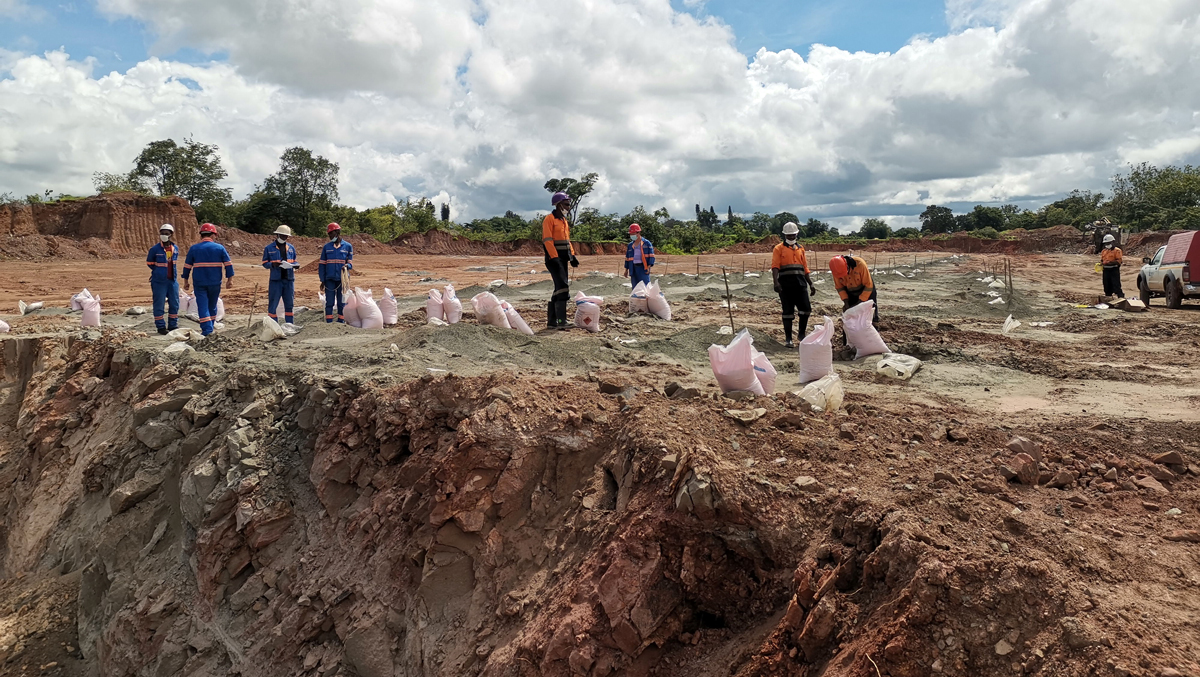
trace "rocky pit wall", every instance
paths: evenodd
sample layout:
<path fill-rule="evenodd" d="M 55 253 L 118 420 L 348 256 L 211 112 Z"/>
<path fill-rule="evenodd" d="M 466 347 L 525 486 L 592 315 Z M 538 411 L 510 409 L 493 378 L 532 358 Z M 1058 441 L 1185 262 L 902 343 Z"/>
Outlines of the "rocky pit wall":
<path fill-rule="evenodd" d="M 16 258 L 74 258 L 81 243 L 92 241 L 88 254 L 100 258 L 118 257 L 139 254 L 143 256 L 148 249 L 159 241 L 158 230 L 163 223 L 171 223 L 175 228 L 177 242 L 186 243 L 198 241 L 199 229 L 193 210 L 186 200 L 178 197 L 160 198 L 132 193 L 111 193 L 84 199 L 32 205 L 20 203 L 0 205 L 0 231 L 9 237 L 5 253 Z M 17 237 L 24 241 L 19 248 L 11 241 Z"/>
<path fill-rule="evenodd" d="M 603 395 L 587 377 L 555 382 L 512 376 L 429 376 L 402 383 L 319 378 L 310 364 L 267 372 L 211 347 L 174 363 L 107 331 L 3 339 L 1 484 L 10 488 L 0 508 L 0 578 L 8 607 L 0 627 L 0 664 L 5 675 L 39 670 L 72 675 L 359 675 L 841 675 L 1169 675 L 1158 666 L 1195 666 L 1187 616 L 1153 622 L 1118 618 L 1099 588 L 1138 575 L 1118 549 L 1120 526 L 1084 536 L 1062 526 L 1142 499 L 1138 492 L 1195 491 L 1189 468 L 1157 464 L 1085 442 L 1052 449 L 1021 441 L 1055 489 L 1006 482 L 998 464 L 1010 435 L 991 425 L 923 420 L 854 400 L 850 416 L 814 413 L 790 395 L 745 403 L 758 422 L 739 423 L 723 413 L 730 403 L 627 390 Z M 1156 543 L 1158 556 L 1178 562 L 1181 590 L 1197 588 L 1196 531 Z M 908 469 L 904 454 L 919 447 L 945 469 L 929 478 Z M 781 464 L 794 469 L 795 482 L 769 479 Z M 1191 435 L 1178 426 L 1162 435 Z"/>

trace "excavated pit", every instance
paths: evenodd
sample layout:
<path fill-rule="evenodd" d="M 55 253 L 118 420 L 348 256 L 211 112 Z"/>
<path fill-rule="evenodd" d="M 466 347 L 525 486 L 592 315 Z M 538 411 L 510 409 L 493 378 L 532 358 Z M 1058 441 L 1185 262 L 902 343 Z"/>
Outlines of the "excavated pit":
<path fill-rule="evenodd" d="M 1161 466 L 1094 441 L 1109 434 L 1138 435 L 1144 448 L 1198 443 L 1194 424 L 1072 432 L 1057 423 L 1030 423 L 1021 433 L 1043 442 L 1048 465 L 1078 472 L 1076 492 L 1005 483 L 994 460 L 1011 435 L 988 420 L 850 396 L 850 416 L 815 413 L 791 395 L 755 401 L 767 413 L 755 423 L 735 422 L 720 399 L 671 400 L 647 387 L 605 396 L 590 376 L 551 379 L 507 373 L 401 379 L 319 377 L 319 360 L 272 367 L 210 351 L 172 362 L 115 330 L 100 333 L 21 336 L 2 341 L 0 482 L 11 488 L 0 515 L 0 670 L 5 674 L 122 675 L 847 675 L 1160 674 L 1194 667 L 1200 562 L 1186 530 L 1153 536 L 1154 559 L 1144 560 L 1146 524 L 1121 523 L 1151 492 L 1121 491 L 1151 474 L 1193 510 L 1197 468 Z"/>

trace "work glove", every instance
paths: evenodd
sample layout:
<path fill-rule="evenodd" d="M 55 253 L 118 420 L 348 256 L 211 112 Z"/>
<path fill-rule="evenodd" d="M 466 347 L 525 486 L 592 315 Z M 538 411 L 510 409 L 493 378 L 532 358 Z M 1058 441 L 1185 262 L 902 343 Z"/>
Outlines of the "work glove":
<path fill-rule="evenodd" d="M 810 296 L 815 295 L 817 291 L 815 287 L 816 286 L 811 285 L 809 286 Z"/>
<path fill-rule="evenodd" d="M 577 258 L 573 253 L 570 258 L 570 263 L 572 267 L 577 267 L 579 266 L 579 262 Z"/>
<path fill-rule="evenodd" d="M 279 268 L 281 264 L 281 262 L 277 261 L 273 261 L 270 265 L 274 268 Z"/>
<path fill-rule="evenodd" d="M 848 299 L 843 301 L 843 311 L 848 310 L 850 307 L 850 300 Z"/>
<path fill-rule="evenodd" d="M 782 287 L 780 283 L 776 281 L 773 286 L 775 292 L 778 293 L 782 293 Z"/>

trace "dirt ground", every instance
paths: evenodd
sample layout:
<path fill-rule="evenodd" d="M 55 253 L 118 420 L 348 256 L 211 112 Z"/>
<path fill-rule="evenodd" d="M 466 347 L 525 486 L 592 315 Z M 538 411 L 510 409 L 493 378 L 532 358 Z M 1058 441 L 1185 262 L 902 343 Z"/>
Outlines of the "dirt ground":
<path fill-rule="evenodd" d="M 324 324 L 316 308 L 298 314 L 299 335 L 264 345 L 246 325 L 257 281 L 261 308 L 267 276 L 254 259 L 238 259 L 225 328 L 182 359 L 181 371 L 231 375 L 296 374 L 336 379 L 376 404 L 450 419 L 434 432 L 404 432 L 413 455 L 391 476 L 385 464 L 350 509 L 331 498 L 340 457 L 388 448 L 382 423 L 365 427 L 362 400 L 341 399 L 297 482 L 317 487 L 307 513 L 300 497 L 285 497 L 308 526 L 304 554 L 312 583 L 304 594 L 273 584 L 253 608 L 283 621 L 317 598 L 321 580 L 355 588 L 353 618 L 369 618 L 381 602 L 423 619 L 403 630 L 387 615 L 397 674 L 924 675 L 1200 675 L 1200 310 L 1200 304 L 1137 313 L 1092 309 L 1101 287 L 1092 256 L 1057 254 L 1012 256 L 1014 294 L 982 282 L 1005 264 L 1004 255 L 868 254 L 879 290 L 881 335 L 891 349 L 924 361 L 912 379 L 900 382 L 875 373 L 878 356 L 834 363 L 848 393 L 845 411 L 815 414 L 797 400 L 799 355 L 785 347 L 766 254 L 660 258 L 661 285 L 675 313 L 671 322 L 629 313 L 621 257 L 583 257 L 570 290 L 606 297 L 600 333 L 543 330 L 550 283 L 540 260 L 511 257 L 361 256 L 356 285 L 394 291 L 400 302 L 400 323 L 379 331 Z M 77 633 L 97 612 L 61 600 L 88 594 L 76 567 L 47 549 L 75 513 L 67 493 L 34 492 L 37 465 L 13 468 L 32 415 L 14 416 L 0 461 L 0 477 L 31 488 L 6 509 L 0 592 L 0 673 L 92 675 L 100 661 L 116 674 L 153 674 L 167 664 L 135 664 L 133 646 L 169 625 L 170 612 L 135 599 L 114 613 L 99 660 Z M 154 334 L 150 315 L 125 316 L 125 307 L 150 304 L 143 263 L 116 260 L 36 264 L 0 262 L 0 310 L 41 299 L 48 308 L 24 317 L 4 316 L 16 338 L 68 336 L 155 355 L 172 342 Z M 188 674 L 364 674 L 369 673 L 332 605 L 328 626 L 266 658 L 271 621 L 235 622 L 246 648 L 225 653 L 189 638 Z M 474 512 L 478 479 L 496 499 L 507 486 L 487 460 L 457 458 L 444 436 L 463 448 L 566 439 L 564 430 L 591 440 L 576 468 L 561 460 L 552 498 L 533 491 L 526 513 Z M 737 403 L 719 395 L 706 353 L 733 327 L 748 328 L 779 374 L 775 396 Z M 473 580 L 443 583 L 472 606 L 440 611 L 403 581 L 437 580 L 441 545 L 415 556 L 407 544 L 445 538 L 438 511 L 465 553 L 478 549 Z M 478 325 L 467 301 L 492 285 L 538 331 L 535 337 Z M 467 311 L 461 324 L 440 327 L 424 322 L 424 293 L 454 283 Z M 79 314 L 64 311 L 70 295 L 85 286 L 105 299 L 104 331 L 78 331 Z M 1008 476 L 1021 461 L 1006 444 L 1019 435 L 1038 447 L 1031 484 Z M 842 309 L 826 274 L 817 274 L 812 326 Z M 176 587 L 220 605 L 243 580 L 225 575 L 217 591 L 201 582 Z M 678 507 L 710 484 L 719 500 L 711 515 Z M 72 389 L 54 386 L 35 401 L 66 414 Z M 146 518 L 149 559 L 170 537 Z M 316 306 L 315 274 L 300 282 L 297 303 Z M 381 579 L 416 598 L 371 598 Z M 192 569 L 203 571 L 208 520 L 200 528 Z M 699 391 L 694 399 L 668 399 L 668 383 Z M 415 498 L 424 483 L 441 488 L 423 509 Z M 456 423 L 469 417 L 475 427 L 503 419 L 504 435 Z M 652 624 L 636 609 L 667 597 Z M 424 563 L 426 580 L 397 563 L 416 557 Z M 146 569 L 131 578 L 162 600 Z M 421 457 L 435 468 L 427 481 L 410 468 Z M 354 546 L 342 534 L 389 534 Z M 62 487 L 80 482 L 78 470 L 61 469 Z M 1007 336 L 1000 329 L 1009 314 L 1023 324 Z M 1135 266 L 1127 266 L 1124 290 L 1134 292 Z M 613 588 L 630 590 L 629 601 L 612 601 Z M 227 385 L 239 412 L 248 402 Z M 262 570 L 301 573 L 263 561 Z M 753 423 L 733 418 L 758 409 Z"/>

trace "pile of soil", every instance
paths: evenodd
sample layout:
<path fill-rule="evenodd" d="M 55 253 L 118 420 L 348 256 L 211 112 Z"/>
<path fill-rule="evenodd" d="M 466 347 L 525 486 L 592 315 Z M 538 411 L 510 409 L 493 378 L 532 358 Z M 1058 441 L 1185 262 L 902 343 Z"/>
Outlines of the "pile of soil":
<path fill-rule="evenodd" d="M 198 237 L 198 227 L 193 210 L 186 200 L 178 197 L 160 198 L 134 193 L 110 193 L 83 199 L 37 204 L 13 203 L 0 206 L 0 231 L 8 235 L 0 244 L 0 258 L 29 260 L 41 258 L 99 258 L 142 255 L 158 241 L 158 228 L 165 223 L 173 224 L 178 242 L 194 242 Z M 83 244 L 92 239 L 108 243 L 107 245 Z"/>

